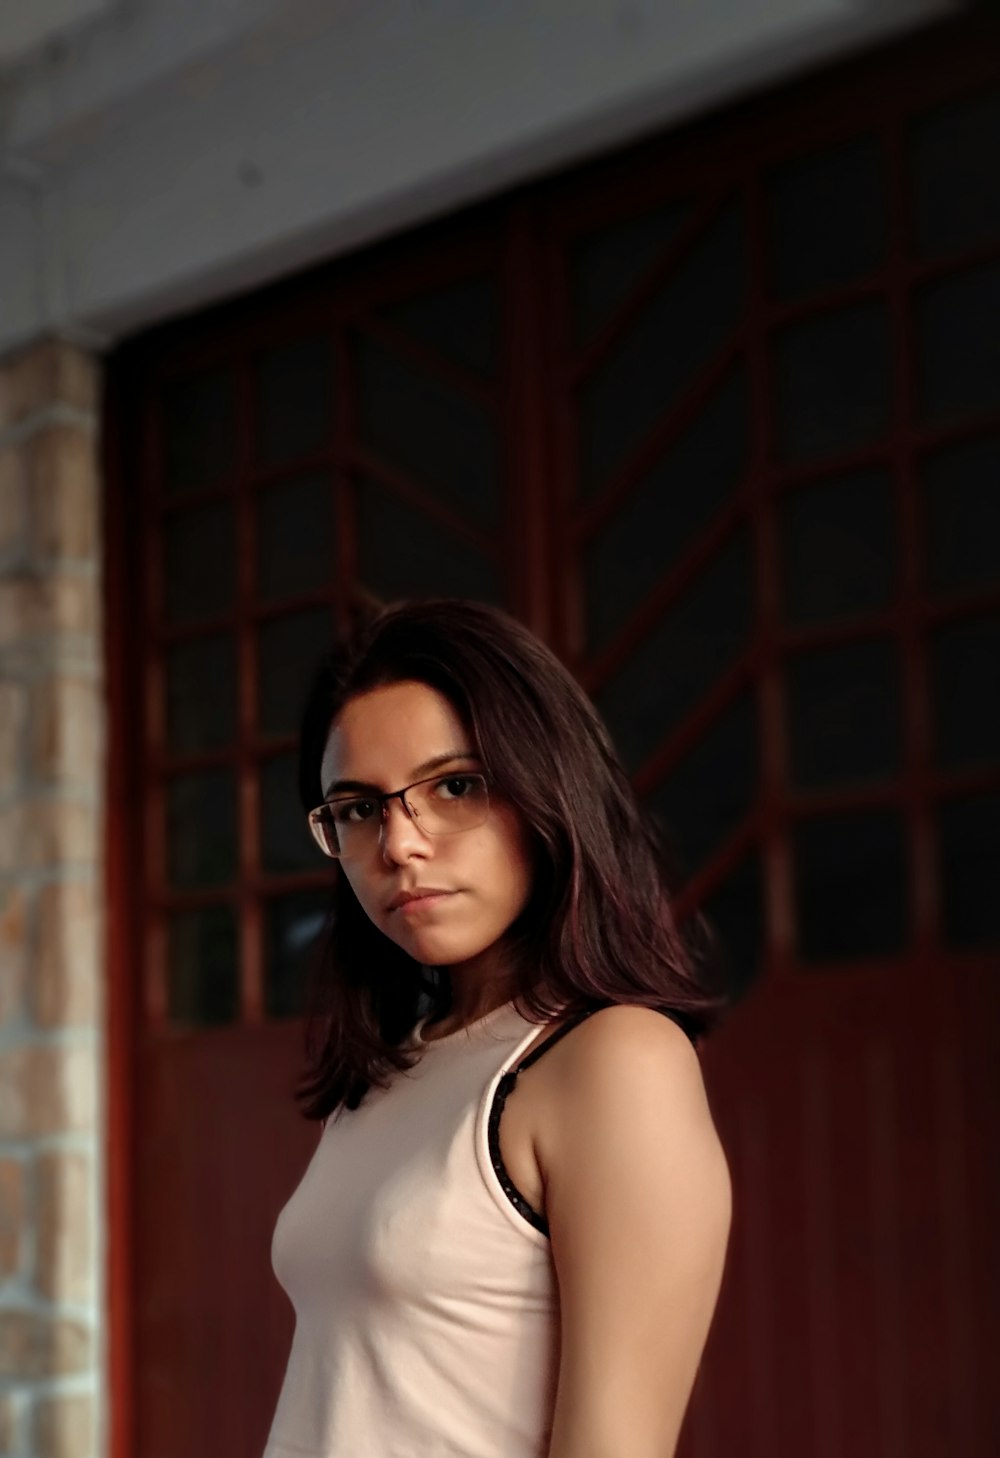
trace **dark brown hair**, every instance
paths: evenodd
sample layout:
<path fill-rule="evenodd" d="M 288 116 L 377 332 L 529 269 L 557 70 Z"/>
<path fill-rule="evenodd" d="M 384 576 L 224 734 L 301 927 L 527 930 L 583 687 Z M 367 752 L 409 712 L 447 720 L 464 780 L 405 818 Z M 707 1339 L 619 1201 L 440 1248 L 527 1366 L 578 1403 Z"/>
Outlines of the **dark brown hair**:
<path fill-rule="evenodd" d="M 623 1002 L 664 1010 L 696 1037 L 714 1024 L 726 999 L 708 974 L 714 942 L 705 921 L 695 913 L 681 931 L 673 915 L 670 878 L 661 841 L 642 811 L 601 719 L 579 684 L 546 646 L 514 618 L 481 602 L 432 598 L 394 604 L 376 613 L 320 661 L 307 697 L 300 734 L 299 793 L 305 811 L 322 803 L 321 764 L 332 723 L 348 700 L 378 685 L 417 680 L 443 693 L 463 721 L 499 795 L 519 811 L 535 850 L 535 885 L 527 906 L 507 935 L 516 965 L 516 1003 L 532 1021 L 545 1022 L 564 1014 Z M 315 1119 L 358 1106 L 369 1086 L 386 1087 L 393 1071 L 414 1067 L 421 1054 L 402 1046 L 428 998 L 435 1018 L 450 1010 L 448 969 L 423 969 L 371 923 L 339 867 L 334 864 L 331 912 L 314 965 L 307 1030 L 307 1067 L 296 1094 L 306 1117 Z"/>

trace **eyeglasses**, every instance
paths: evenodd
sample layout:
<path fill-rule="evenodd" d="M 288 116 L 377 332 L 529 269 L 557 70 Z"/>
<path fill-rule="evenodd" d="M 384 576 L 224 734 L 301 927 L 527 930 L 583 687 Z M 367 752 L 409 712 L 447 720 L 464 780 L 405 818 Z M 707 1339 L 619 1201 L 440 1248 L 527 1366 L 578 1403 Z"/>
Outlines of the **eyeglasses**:
<path fill-rule="evenodd" d="M 422 833 L 432 837 L 456 833 L 483 825 L 489 814 L 489 794 L 486 776 L 480 773 L 457 772 L 418 781 L 395 792 L 370 792 L 363 796 L 342 797 L 325 802 L 308 813 L 309 827 L 320 849 L 328 856 L 340 859 L 364 855 L 378 843 L 390 800 L 398 798 L 407 814 Z"/>

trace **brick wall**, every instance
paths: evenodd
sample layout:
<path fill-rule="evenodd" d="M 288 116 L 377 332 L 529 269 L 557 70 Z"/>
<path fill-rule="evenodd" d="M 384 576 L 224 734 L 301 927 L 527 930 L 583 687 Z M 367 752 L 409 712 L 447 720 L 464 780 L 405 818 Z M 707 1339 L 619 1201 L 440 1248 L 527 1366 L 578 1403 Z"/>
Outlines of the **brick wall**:
<path fill-rule="evenodd" d="M 103 759 L 97 445 L 97 365 L 85 352 L 51 341 L 0 362 L 0 1454 L 29 1458 L 96 1458 L 102 1451 L 102 1148 L 101 855 Z"/>

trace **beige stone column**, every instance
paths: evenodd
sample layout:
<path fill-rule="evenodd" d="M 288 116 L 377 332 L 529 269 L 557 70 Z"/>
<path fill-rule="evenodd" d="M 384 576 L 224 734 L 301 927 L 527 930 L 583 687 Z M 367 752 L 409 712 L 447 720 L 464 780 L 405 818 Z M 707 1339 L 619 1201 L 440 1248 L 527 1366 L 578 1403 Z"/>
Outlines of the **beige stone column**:
<path fill-rule="evenodd" d="M 62 342 L 44 342 L 0 362 L 0 1453 L 25 1458 L 96 1458 L 105 1452 L 104 1421 L 103 1167 L 101 915 L 104 747 L 100 580 L 97 361 Z"/>

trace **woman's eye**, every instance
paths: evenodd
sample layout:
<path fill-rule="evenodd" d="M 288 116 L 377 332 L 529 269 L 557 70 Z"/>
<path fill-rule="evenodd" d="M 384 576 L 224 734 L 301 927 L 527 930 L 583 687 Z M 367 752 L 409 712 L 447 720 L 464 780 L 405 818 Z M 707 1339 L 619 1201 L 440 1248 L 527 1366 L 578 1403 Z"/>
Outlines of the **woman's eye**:
<path fill-rule="evenodd" d="M 443 799 L 459 798 L 468 793 L 473 782 L 470 776 L 451 776 L 436 782 L 435 793 Z"/>
<path fill-rule="evenodd" d="M 371 800 L 353 800 L 339 803 L 333 807 L 334 820 L 340 824 L 357 824 L 372 817 L 375 812 L 375 802 Z"/>

